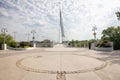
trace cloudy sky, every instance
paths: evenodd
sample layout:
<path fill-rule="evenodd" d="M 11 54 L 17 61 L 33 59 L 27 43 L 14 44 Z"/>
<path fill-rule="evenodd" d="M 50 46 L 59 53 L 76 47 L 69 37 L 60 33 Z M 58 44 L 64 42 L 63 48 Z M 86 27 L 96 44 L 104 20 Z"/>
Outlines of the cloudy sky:
<path fill-rule="evenodd" d="M 35 33 L 36 39 L 36 40 L 49 39 L 56 41 L 58 41 L 59 37 L 59 7 L 61 7 L 62 14 L 63 20 L 64 28 L 66 39 L 70 40 L 74 39 L 81 40 L 88 40 L 94 38 L 93 35 L 92 27 L 96 25 L 97 29 L 97 38 L 100 38 L 102 30 L 105 29 L 110 26 L 116 26 L 120 25 L 120 23 L 117 19 L 115 13 L 116 11 L 120 10 L 120 0 L 0 0 L 0 30 L 2 27 L 6 27 L 8 30 L 8 34 L 14 35 L 13 34 L 13 32 L 16 32 L 16 40 L 19 41 L 28 40 L 28 33 L 30 34 L 29 39 L 32 40 L 31 36 L 32 38 L 31 30 L 36 30 L 36 35 Z"/>

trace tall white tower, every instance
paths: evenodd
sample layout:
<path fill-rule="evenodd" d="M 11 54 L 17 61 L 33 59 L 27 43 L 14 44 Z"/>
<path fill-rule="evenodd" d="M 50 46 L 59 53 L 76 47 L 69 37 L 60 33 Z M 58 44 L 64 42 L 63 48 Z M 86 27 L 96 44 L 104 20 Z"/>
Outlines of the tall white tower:
<path fill-rule="evenodd" d="M 59 35 L 59 43 L 63 43 L 63 38 L 65 37 L 64 32 L 63 22 L 62 17 L 61 8 L 59 11 L 60 18 L 60 22 Z"/>

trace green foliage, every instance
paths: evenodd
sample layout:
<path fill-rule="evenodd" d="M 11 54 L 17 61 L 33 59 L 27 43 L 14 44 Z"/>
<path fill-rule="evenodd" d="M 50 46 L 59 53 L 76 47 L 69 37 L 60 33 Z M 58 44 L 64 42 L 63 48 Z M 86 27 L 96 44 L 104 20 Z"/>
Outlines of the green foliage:
<path fill-rule="evenodd" d="M 47 39 L 46 39 L 42 41 L 40 42 L 42 43 L 51 43 L 51 41 Z"/>
<path fill-rule="evenodd" d="M 13 41 L 14 42 L 12 42 L 8 45 L 12 47 L 17 47 L 17 45 L 18 43 Z"/>
<path fill-rule="evenodd" d="M 88 43 L 93 43 L 98 41 L 94 39 L 92 39 L 88 41 L 90 42 Z"/>
<path fill-rule="evenodd" d="M 1 47 L 4 41 L 4 36 L 5 38 L 5 42 L 7 45 L 8 46 L 15 47 L 17 43 L 12 39 L 14 38 L 10 35 L 4 34 L 0 34 L 0 47 Z"/>
<path fill-rule="evenodd" d="M 75 40 L 70 41 L 68 44 L 70 47 L 83 47 L 88 45 L 88 41 L 86 40 L 81 41 Z"/>
<path fill-rule="evenodd" d="M 31 46 L 24 46 L 24 48 L 29 48 Z"/>
<path fill-rule="evenodd" d="M 114 49 L 120 49 L 120 26 L 116 27 L 108 27 L 107 29 L 103 30 L 102 35 L 103 33 L 103 35 L 101 39 L 104 40 L 108 40 L 114 43 Z"/>
<path fill-rule="evenodd" d="M 38 46 L 43 47 L 52 47 L 53 46 L 53 42 L 47 39 L 46 39 L 42 41 L 37 43 Z"/>
<path fill-rule="evenodd" d="M 81 47 L 83 47 L 88 44 L 88 41 L 86 40 L 82 40 L 84 41 L 80 41 L 80 43 Z"/>
<path fill-rule="evenodd" d="M 26 46 L 31 46 L 31 43 L 29 42 L 20 42 L 20 47 L 24 47 L 23 48 Z"/>

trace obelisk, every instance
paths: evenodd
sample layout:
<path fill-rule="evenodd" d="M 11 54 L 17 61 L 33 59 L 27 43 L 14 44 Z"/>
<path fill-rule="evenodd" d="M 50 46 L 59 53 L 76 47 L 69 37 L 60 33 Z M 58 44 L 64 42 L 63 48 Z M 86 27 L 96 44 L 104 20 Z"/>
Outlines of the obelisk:
<path fill-rule="evenodd" d="M 63 22 L 62 17 L 61 8 L 59 11 L 60 20 L 60 24 L 59 33 L 59 43 L 63 43 L 63 38 L 65 37 L 64 32 Z"/>

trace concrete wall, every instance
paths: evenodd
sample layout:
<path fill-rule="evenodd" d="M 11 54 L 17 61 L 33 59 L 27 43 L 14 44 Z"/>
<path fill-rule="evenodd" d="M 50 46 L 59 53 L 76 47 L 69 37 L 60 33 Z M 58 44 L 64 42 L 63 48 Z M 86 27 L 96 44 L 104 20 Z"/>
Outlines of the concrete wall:
<path fill-rule="evenodd" d="M 91 48 L 92 50 L 103 51 L 113 51 L 113 42 L 110 42 L 111 47 L 96 47 L 95 44 L 97 43 L 93 43 L 91 44 Z"/>
<path fill-rule="evenodd" d="M 95 50 L 100 51 L 113 51 L 113 48 L 112 47 L 106 48 L 100 47 L 102 48 L 95 47 Z"/>

